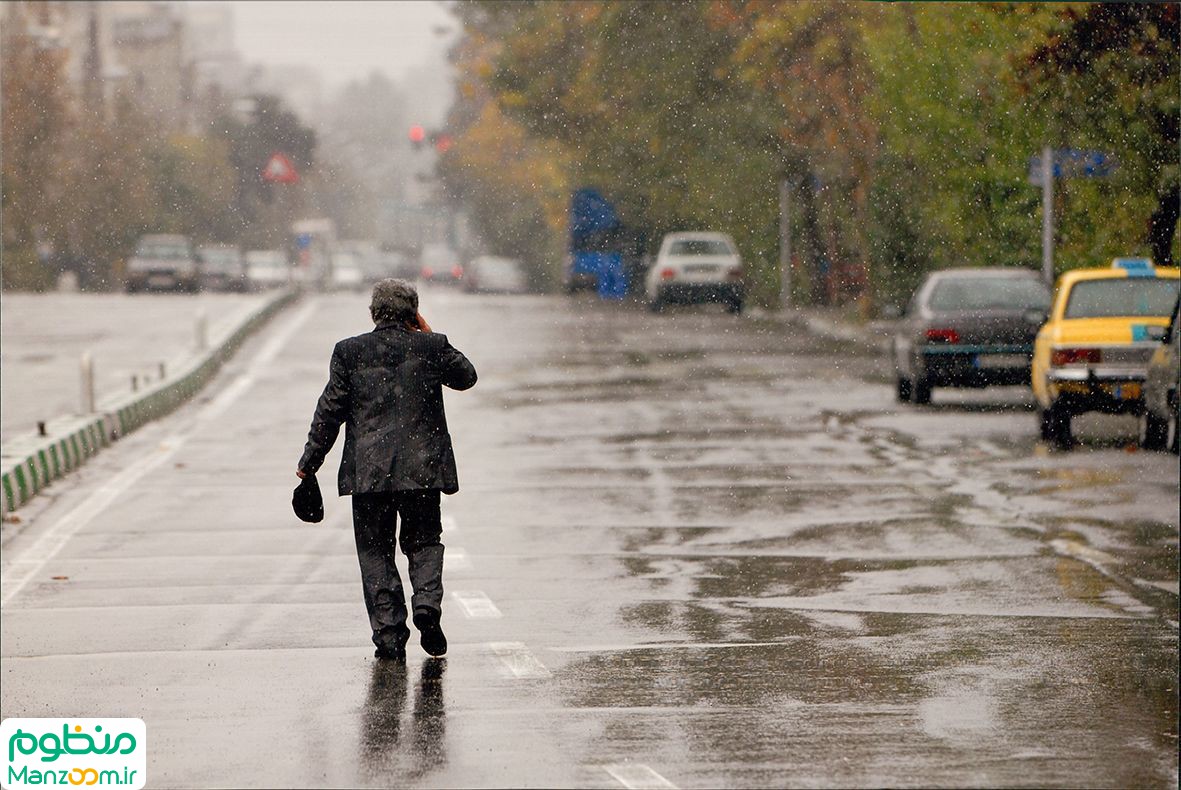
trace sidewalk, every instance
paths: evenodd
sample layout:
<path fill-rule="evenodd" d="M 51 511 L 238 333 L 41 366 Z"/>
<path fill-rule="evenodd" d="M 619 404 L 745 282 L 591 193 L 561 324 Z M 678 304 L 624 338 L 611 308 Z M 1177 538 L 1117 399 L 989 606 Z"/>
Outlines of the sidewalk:
<path fill-rule="evenodd" d="M 889 353 L 896 324 L 895 320 L 879 319 L 862 321 L 852 306 L 840 307 L 805 307 L 797 306 L 774 312 L 768 312 L 761 315 L 766 318 L 802 328 L 813 335 L 853 345 L 868 353 Z"/>

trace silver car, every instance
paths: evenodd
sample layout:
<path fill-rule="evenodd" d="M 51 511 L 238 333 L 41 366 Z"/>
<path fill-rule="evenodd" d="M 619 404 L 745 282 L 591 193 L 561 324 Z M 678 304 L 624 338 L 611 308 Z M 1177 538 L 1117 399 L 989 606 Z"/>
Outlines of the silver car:
<path fill-rule="evenodd" d="M 134 256 L 128 260 L 125 272 L 125 288 L 128 293 L 149 290 L 163 290 L 196 292 L 199 287 L 199 271 L 198 262 L 189 239 L 185 236 L 174 234 L 151 234 L 141 237 Z"/>

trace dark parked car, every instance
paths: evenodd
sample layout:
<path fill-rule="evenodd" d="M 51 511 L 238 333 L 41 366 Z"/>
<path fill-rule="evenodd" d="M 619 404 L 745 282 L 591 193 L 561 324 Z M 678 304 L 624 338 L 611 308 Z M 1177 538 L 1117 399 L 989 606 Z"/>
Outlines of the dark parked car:
<path fill-rule="evenodd" d="M 977 387 L 1028 384 L 1034 339 L 1051 303 L 1051 292 L 1036 274 L 1028 269 L 1000 268 L 946 269 L 930 274 L 911 299 L 892 341 L 898 400 L 928 404 L 933 387 Z"/>
<path fill-rule="evenodd" d="M 464 275 L 464 268 L 460 262 L 460 255 L 456 250 L 444 243 L 432 243 L 424 246 L 419 257 L 420 268 L 419 275 L 421 280 L 425 282 L 452 285 L 461 285 Z"/>
<path fill-rule="evenodd" d="M 1140 429 L 1140 443 L 1143 448 L 1154 450 L 1167 450 L 1178 454 L 1178 389 L 1181 376 L 1181 299 L 1174 308 L 1172 319 L 1163 335 L 1160 346 L 1154 353 L 1149 363 L 1144 392 L 1144 409 L 1141 416 Z"/>

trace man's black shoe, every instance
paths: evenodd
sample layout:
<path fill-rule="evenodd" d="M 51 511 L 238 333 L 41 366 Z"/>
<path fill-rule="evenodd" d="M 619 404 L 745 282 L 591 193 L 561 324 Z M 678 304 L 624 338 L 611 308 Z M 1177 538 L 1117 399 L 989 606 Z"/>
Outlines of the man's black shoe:
<path fill-rule="evenodd" d="M 406 651 L 404 646 L 393 646 L 391 647 L 378 647 L 374 654 L 375 658 L 385 660 L 389 660 L 401 663 L 405 663 L 406 659 Z"/>
<path fill-rule="evenodd" d="M 429 609 L 421 609 L 416 611 L 413 617 L 413 623 L 420 632 L 420 644 L 425 652 L 432 656 L 438 657 L 444 655 L 447 650 L 447 641 L 440 625 L 440 613 Z"/>

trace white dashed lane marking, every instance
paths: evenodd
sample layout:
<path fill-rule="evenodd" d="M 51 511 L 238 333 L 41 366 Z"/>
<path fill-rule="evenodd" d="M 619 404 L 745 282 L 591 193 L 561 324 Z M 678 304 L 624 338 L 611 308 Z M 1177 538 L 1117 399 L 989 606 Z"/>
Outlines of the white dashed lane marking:
<path fill-rule="evenodd" d="M 624 787 L 630 790 L 675 790 L 676 786 L 667 779 L 646 765 L 633 763 L 617 764 L 603 766 L 604 770 Z"/>
<path fill-rule="evenodd" d="M 514 677 L 523 679 L 536 678 L 550 678 L 550 672 L 529 650 L 522 642 L 495 642 L 488 645 L 489 649 L 498 657 L 502 664 Z"/>
<path fill-rule="evenodd" d="M 503 616 L 499 609 L 484 592 L 476 590 L 474 591 L 454 591 L 451 595 L 461 607 L 468 618 L 499 618 Z"/>
<path fill-rule="evenodd" d="M 169 436 L 146 455 L 132 462 L 89 495 L 77 506 L 60 518 L 26 551 L 13 561 L 4 564 L 0 592 L 0 604 L 7 604 L 56 555 L 73 536 L 146 475 L 171 458 L 203 424 L 216 420 L 252 386 L 258 373 L 269 364 L 314 312 L 315 302 L 306 305 L 273 335 L 253 359 L 246 370 L 199 410 L 187 427 Z"/>

